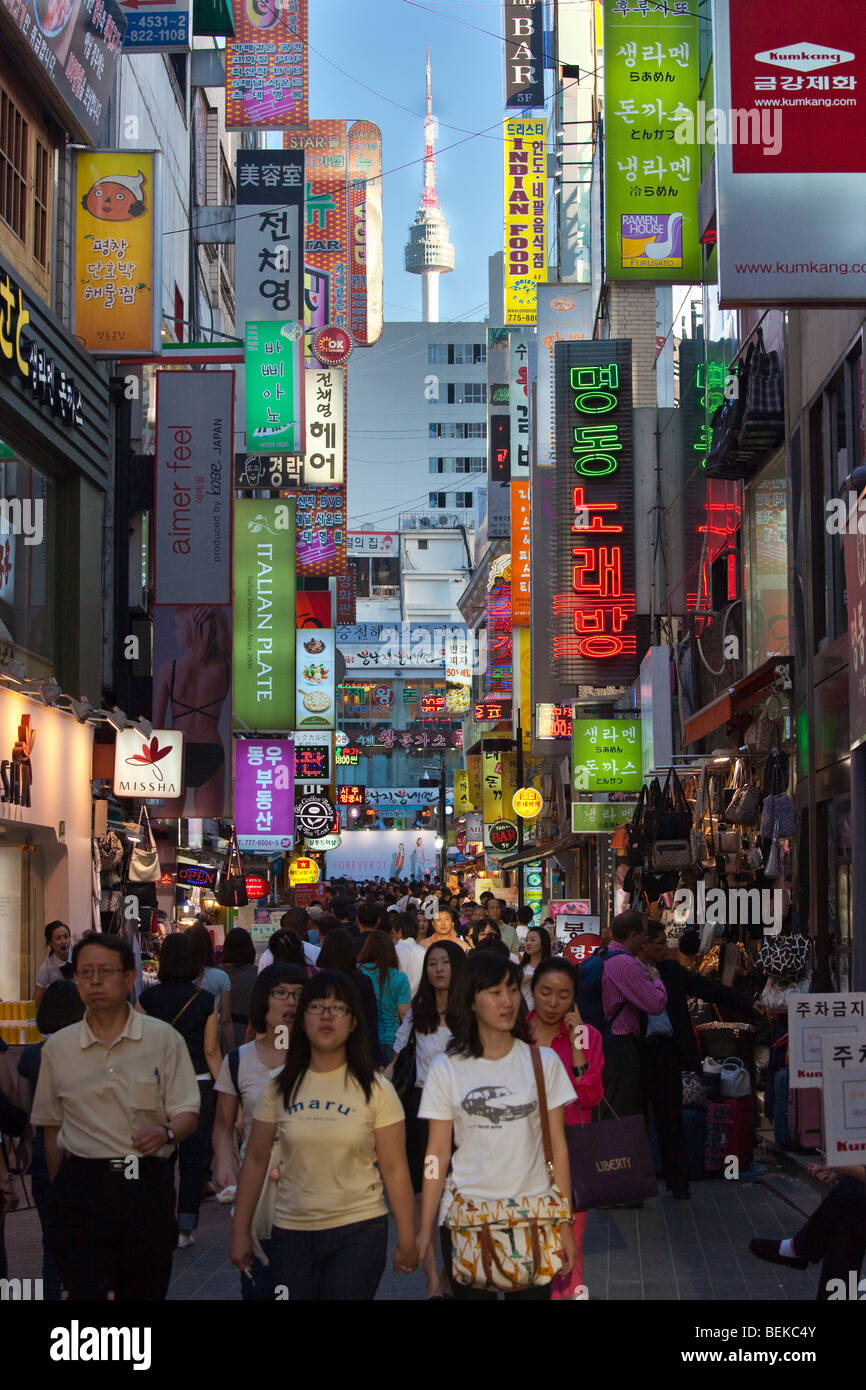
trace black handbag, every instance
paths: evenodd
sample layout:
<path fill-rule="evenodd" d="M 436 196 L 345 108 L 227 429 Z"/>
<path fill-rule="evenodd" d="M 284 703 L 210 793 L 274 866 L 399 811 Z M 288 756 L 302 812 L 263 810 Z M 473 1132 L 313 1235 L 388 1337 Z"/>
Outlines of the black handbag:
<path fill-rule="evenodd" d="M 216 877 L 215 894 L 216 900 L 221 906 L 237 908 L 248 906 L 248 899 L 240 851 L 235 831 L 232 829 L 230 840 L 223 863 Z"/>
<path fill-rule="evenodd" d="M 692 829 L 692 812 L 689 806 L 681 783 L 675 769 L 671 768 L 667 774 L 655 823 L 654 840 L 689 840 Z"/>
<path fill-rule="evenodd" d="M 626 861 L 629 866 L 636 867 L 643 863 L 644 853 L 643 849 L 644 843 L 643 820 L 647 808 L 648 788 L 643 785 L 632 818 L 625 828 L 627 842 Z"/>
<path fill-rule="evenodd" d="M 0 1133 L 12 1138 L 19 1138 L 24 1134 L 28 1124 L 28 1115 L 26 1111 L 18 1106 L 0 1088 Z"/>
<path fill-rule="evenodd" d="M 739 439 L 739 450 L 755 457 L 763 455 L 776 446 L 784 436 L 785 422 L 783 377 L 778 352 L 767 352 L 764 344 L 763 332 L 760 326 L 757 330 L 757 342 L 751 363 Z"/>
<path fill-rule="evenodd" d="M 711 421 L 712 437 L 705 470 L 707 478 L 718 479 L 741 479 L 751 476 L 752 469 L 747 456 L 740 449 L 740 432 L 745 408 L 752 361 L 755 353 L 755 345 L 751 343 L 736 373 L 737 387 L 737 396 L 730 399 L 725 399 L 715 412 Z"/>
<path fill-rule="evenodd" d="M 417 1079 L 416 1035 L 414 1022 L 409 1037 L 405 1046 L 395 1057 L 392 1075 L 392 1084 L 400 1099 L 404 1103 L 411 1094 L 416 1085 Z"/>

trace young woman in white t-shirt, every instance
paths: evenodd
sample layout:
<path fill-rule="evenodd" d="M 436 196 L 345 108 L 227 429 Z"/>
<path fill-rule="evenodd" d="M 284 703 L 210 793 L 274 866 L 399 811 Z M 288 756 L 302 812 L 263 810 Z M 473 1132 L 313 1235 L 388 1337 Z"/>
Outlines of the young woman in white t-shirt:
<path fill-rule="evenodd" d="M 551 942 L 548 933 L 541 927 L 531 927 L 527 932 L 523 942 L 524 950 L 520 961 L 523 977 L 521 989 L 528 1011 L 533 1009 L 532 979 L 538 966 L 551 955 Z"/>
<path fill-rule="evenodd" d="M 419 1263 L 426 1259 L 437 1218 L 442 1225 L 454 1189 L 465 1198 L 480 1202 L 520 1196 L 533 1197 L 549 1193 L 551 1184 L 545 1159 L 537 1090 L 518 965 L 484 949 L 473 954 L 455 993 L 449 1016 L 454 1037 L 445 1054 L 432 1062 L 418 1112 L 429 1124 L 418 1250 Z M 574 1090 L 558 1056 L 549 1048 L 538 1048 L 543 1068 L 553 1154 L 553 1181 L 562 1194 L 571 1194 L 571 1179 L 564 1125 L 564 1107 L 574 1102 Z M 564 1261 L 561 1272 L 570 1273 L 576 1255 L 571 1223 L 560 1226 Z M 494 1300 L 497 1292 L 463 1286 L 452 1280 L 455 1299 Z M 509 1299 L 550 1299 L 550 1283 L 504 1295 Z M 442 1246 L 447 1266 L 451 1261 L 451 1235 L 443 1224 Z M 443 1196 L 450 1163 L 449 1189 Z"/>

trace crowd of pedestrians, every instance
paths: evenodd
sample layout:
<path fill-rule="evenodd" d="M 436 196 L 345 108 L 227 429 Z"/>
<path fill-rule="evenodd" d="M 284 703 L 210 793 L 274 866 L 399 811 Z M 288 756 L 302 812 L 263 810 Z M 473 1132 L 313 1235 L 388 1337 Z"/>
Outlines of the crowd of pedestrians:
<path fill-rule="evenodd" d="M 162 1299 L 166 1294 L 175 1251 L 193 1244 L 202 1201 L 212 1195 L 233 1208 L 230 1252 L 245 1300 L 373 1299 L 386 1266 L 389 1211 L 396 1226 L 395 1271 L 423 1270 L 427 1299 L 572 1299 L 585 1297 L 582 1250 L 587 1211 L 575 1209 L 568 1136 L 598 1120 L 602 1103 L 616 1117 L 653 1115 L 664 1181 L 673 1199 L 688 1199 L 681 1075 L 701 1065 L 687 1001 L 692 997 L 751 1010 L 751 999 L 691 970 L 668 952 L 664 927 L 634 910 L 621 913 L 578 969 L 546 927 L 487 892 L 476 904 L 467 891 L 394 880 L 364 885 L 332 881 L 324 904 L 287 910 L 259 958 L 249 932 L 231 929 L 216 962 L 212 936 L 202 924 L 162 940 L 157 983 L 134 995 L 135 959 L 124 938 L 90 932 L 76 943 L 60 921 L 46 926 L 46 961 L 40 971 L 38 1025 L 45 1040 L 22 1051 L 13 1082 L 0 1077 L 0 1125 L 13 1134 L 15 1112 L 32 1126 L 31 1187 L 43 1232 L 45 1298 Z M 826 1271 L 864 1255 L 866 1172 L 850 1169 L 805 1230 L 785 1242 L 752 1241 L 756 1257 L 798 1267 L 824 1259 Z M 0 1150 L 0 1214 L 9 1182 L 5 1145 Z"/>

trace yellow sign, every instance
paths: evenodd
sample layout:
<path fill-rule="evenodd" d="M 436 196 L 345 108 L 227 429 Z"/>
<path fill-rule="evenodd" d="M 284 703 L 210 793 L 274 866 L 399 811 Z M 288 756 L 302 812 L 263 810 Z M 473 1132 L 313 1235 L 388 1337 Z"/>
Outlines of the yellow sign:
<path fill-rule="evenodd" d="M 289 866 L 289 880 L 291 885 L 302 884 L 310 884 L 318 882 L 320 878 L 320 867 L 316 861 L 305 857 L 301 857 L 291 862 Z"/>
<path fill-rule="evenodd" d="M 536 817 L 542 809 L 543 801 L 541 793 L 535 787 L 525 787 L 517 790 L 514 794 L 512 800 L 512 806 L 517 815 L 524 819 L 531 819 Z"/>
<path fill-rule="evenodd" d="M 547 280 L 546 188 L 547 184 L 546 120 L 517 118 L 504 121 L 505 200 L 504 243 L 505 325 L 535 325 L 537 318 L 536 285 Z"/>
<path fill-rule="evenodd" d="M 501 758 L 502 778 L 502 790 L 501 813 L 502 817 L 507 820 L 512 820 L 511 809 L 513 797 L 518 788 L 517 775 L 517 757 L 515 751 L 502 752 Z"/>
<path fill-rule="evenodd" d="M 500 753 L 498 749 L 494 752 L 483 752 L 483 819 L 486 824 L 491 824 L 502 817 L 502 769 Z"/>
<path fill-rule="evenodd" d="M 524 755 L 531 753 L 532 733 L 531 668 L 531 637 L 529 628 L 520 628 L 515 631 L 514 636 L 519 652 L 519 662 L 514 663 L 517 678 L 520 727 Z"/>
<path fill-rule="evenodd" d="M 471 807 L 476 810 L 482 809 L 482 771 L 480 754 L 467 754 L 466 759 L 469 782 L 469 795 Z"/>
<path fill-rule="evenodd" d="M 93 354 L 113 356 L 130 352 L 152 353 L 160 345 L 154 342 L 154 292 L 160 290 L 154 262 L 154 218 L 156 156 L 149 151 L 76 150 L 75 154 L 74 247 L 75 269 L 74 333 L 80 343 Z"/>
<path fill-rule="evenodd" d="M 454 812 L 457 817 L 463 815 L 476 808 L 470 796 L 470 782 L 468 770 L 458 770 L 454 774 Z"/>

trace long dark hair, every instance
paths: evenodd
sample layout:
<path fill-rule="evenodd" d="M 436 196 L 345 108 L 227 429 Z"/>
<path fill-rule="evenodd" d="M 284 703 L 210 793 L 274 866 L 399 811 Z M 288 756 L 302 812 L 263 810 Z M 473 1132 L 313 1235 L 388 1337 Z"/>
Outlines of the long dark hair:
<path fill-rule="evenodd" d="M 357 945 L 350 932 L 341 926 L 328 931 L 317 959 L 318 969 L 329 971 L 341 971 L 350 977 L 357 967 Z"/>
<path fill-rule="evenodd" d="M 507 981 L 519 988 L 522 981 L 521 969 L 512 961 L 504 959 L 494 952 L 482 949 L 468 958 L 466 971 L 462 973 L 451 999 L 446 1021 L 453 1035 L 447 1051 L 465 1057 L 483 1057 L 483 1048 L 478 1029 L 477 1018 L 472 1008 L 475 998 L 480 991 L 493 988 Z M 511 1032 L 513 1038 L 529 1043 L 531 1039 L 528 1031 L 526 1007 L 521 994 L 519 1011 Z"/>
<path fill-rule="evenodd" d="M 271 936 L 268 943 L 274 962 L 280 961 L 304 968 L 307 964 L 303 949 L 303 945 L 293 929 L 282 929 Z"/>
<path fill-rule="evenodd" d="M 392 938 L 383 931 L 376 929 L 368 934 L 358 958 L 359 965 L 372 964 L 378 969 L 380 991 L 384 992 L 387 987 L 390 970 L 400 970 L 399 961 Z"/>
<path fill-rule="evenodd" d="M 546 930 L 540 926 L 531 926 L 527 932 L 527 938 L 531 931 L 540 937 L 541 943 L 541 955 L 539 965 L 551 957 L 551 944 L 550 937 Z M 524 949 L 520 962 L 521 967 L 525 967 L 530 964 L 529 955 L 528 950 Z"/>
<path fill-rule="evenodd" d="M 299 1000 L 297 1013 L 293 1026 L 285 1065 L 276 1081 L 279 1092 L 287 1109 L 292 1105 L 309 1067 L 311 1056 L 311 1047 L 304 1025 L 305 1013 L 309 1004 L 317 1000 L 331 998 L 346 1005 L 351 1011 L 355 1025 L 346 1042 L 346 1059 L 348 1072 L 363 1090 L 367 1103 L 371 1097 L 375 1071 L 364 1011 L 356 986 L 343 972 L 323 970 L 305 983 Z"/>
<path fill-rule="evenodd" d="M 466 955 L 460 946 L 450 940 L 444 940 L 431 945 L 428 949 L 419 985 L 411 1003 L 412 1019 L 417 1034 L 430 1034 L 436 1032 L 440 1025 L 438 1008 L 436 1002 L 436 992 L 428 977 L 428 964 L 431 952 L 435 950 L 445 950 L 452 970 L 448 994 L 448 1008 L 451 1003 L 457 983 L 466 968 Z"/>

